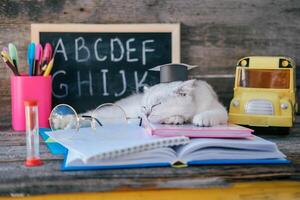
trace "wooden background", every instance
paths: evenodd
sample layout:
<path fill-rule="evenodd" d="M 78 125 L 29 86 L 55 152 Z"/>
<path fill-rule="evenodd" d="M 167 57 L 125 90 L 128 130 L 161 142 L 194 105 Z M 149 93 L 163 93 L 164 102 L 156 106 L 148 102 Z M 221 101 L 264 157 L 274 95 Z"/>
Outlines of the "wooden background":
<path fill-rule="evenodd" d="M 6 46 L 10 42 L 14 42 L 20 51 L 22 71 L 27 71 L 25 58 L 27 45 L 30 39 L 30 23 L 181 23 L 181 42 L 182 62 L 199 65 L 199 69 L 191 70 L 190 77 L 205 79 L 214 86 L 223 102 L 227 106 L 232 94 L 235 66 L 238 59 L 245 56 L 256 55 L 283 55 L 291 57 L 300 63 L 300 0 L 228 0 L 224 1 L 216 0 L 167 0 L 163 1 L 155 0 L 109 0 L 105 1 L 89 0 L 12 0 L 1 0 L 0 7 L 0 47 Z M 6 127 L 10 125 L 10 73 L 1 63 L 0 70 L 0 127 Z M 299 88 L 300 82 L 299 78 L 297 82 Z"/>

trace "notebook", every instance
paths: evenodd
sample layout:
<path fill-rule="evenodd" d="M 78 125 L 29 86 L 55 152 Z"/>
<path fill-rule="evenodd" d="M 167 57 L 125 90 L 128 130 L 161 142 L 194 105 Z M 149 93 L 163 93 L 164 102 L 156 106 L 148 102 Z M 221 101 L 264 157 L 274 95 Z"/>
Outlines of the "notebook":
<path fill-rule="evenodd" d="M 212 127 L 202 127 L 196 126 L 192 124 L 172 125 L 168 124 L 163 124 L 153 123 L 149 122 L 147 118 L 143 117 L 143 125 L 147 130 L 150 134 L 159 136 L 164 137 L 185 136 L 195 138 L 246 138 L 253 137 L 252 133 L 254 130 L 237 125 L 233 124 L 219 125 Z"/>
<path fill-rule="evenodd" d="M 290 163 L 285 159 L 285 155 L 280 152 L 275 143 L 263 139 L 258 137 L 253 137 L 249 139 L 219 139 L 203 138 L 189 139 L 183 136 L 162 138 L 147 134 L 143 128 L 133 125 L 127 126 L 123 126 L 102 128 L 95 131 L 89 128 L 80 129 L 78 133 L 71 130 L 65 131 L 45 132 L 51 139 L 59 143 L 65 147 L 67 151 L 63 165 L 63 170 L 109 169 L 116 168 L 148 167 L 171 166 L 178 167 L 194 165 L 213 164 L 279 164 Z"/>

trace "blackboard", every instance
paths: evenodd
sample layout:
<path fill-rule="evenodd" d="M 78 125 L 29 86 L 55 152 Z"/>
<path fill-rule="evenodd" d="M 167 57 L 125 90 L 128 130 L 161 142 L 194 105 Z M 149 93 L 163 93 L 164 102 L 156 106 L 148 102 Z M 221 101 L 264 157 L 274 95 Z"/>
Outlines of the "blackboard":
<path fill-rule="evenodd" d="M 47 42 L 51 43 L 55 50 L 55 60 L 52 73 L 53 87 L 53 106 L 62 103 L 68 104 L 75 108 L 78 112 L 83 112 L 94 108 L 103 103 L 112 102 L 132 94 L 140 92 L 144 85 L 153 85 L 159 82 L 159 72 L 149 71 L 149 69 L 159 65 L 174 62 L 180 62 L 180 49 L 179 24 L 132 24 L 110 25 L 56 24 L 32 24 L 32 41 L 39 42 L 43 45 Z"/>

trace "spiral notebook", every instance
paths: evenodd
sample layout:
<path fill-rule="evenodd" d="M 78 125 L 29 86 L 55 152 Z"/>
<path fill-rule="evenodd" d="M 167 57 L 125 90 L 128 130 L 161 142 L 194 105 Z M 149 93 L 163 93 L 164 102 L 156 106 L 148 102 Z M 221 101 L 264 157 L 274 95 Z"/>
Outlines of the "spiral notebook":
<path fill-rule="evenodd" d="M 121 124 L 119 125 L 114 125 L 101 127 L 94 130 L 91 128 L 82 128 L 78 131 L 69 129 L 70 130 L 62 130 L 46 132 L 50 139 L 64 146 L 68 151 L 68 155 L 67 164 L 73 160 L 72 158 L 76 155 L 76 159 L 81 160 L 82 162 L 87 164 L 96 160 L 107 160 L 119 157 L 126 156 L 140 152 L 145 152 L 150 150 L 179 145 L 186 144 L 189 142 L 189 138 L 183 136 L 168 138 L 163 138 L 155 136 L 152 136 L 146 133 L 144 128 L 136 125 L 127 125 Z"/>
<path fill-rule="evenodd" d="M 213 164 L 282 164 L 290 162 L 285 159 L 285 155 L 280 152 L 275 143 L 256 137 L 249 139 L 212 139 L 208 138 L 190 139 L 184 136 L 163 138 L 147 134 L 143 128 L 135 125 L 115 125 L 100 128 L 95 131 L 90 128 L 84 128 L 77 132 L 73 130 L 55 131 L 46 133 L 50 138 L 64 146 L 67 150 L 63 166 L 63 170 L 107 169 L 116 168 L 148 167 L 169 166 L 179 167 L 192 165 Z"/>

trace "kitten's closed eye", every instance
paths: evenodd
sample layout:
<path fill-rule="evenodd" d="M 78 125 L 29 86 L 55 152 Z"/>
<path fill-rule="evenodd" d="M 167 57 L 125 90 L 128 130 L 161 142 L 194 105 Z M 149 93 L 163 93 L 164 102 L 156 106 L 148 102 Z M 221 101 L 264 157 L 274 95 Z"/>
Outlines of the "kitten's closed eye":
<path fill-rule="evenodd" d="M 142 106 L 142 112 L 144 112 L 147 116 L 152 112 L 155 107 L 161 104 L 161 102 L 160 102 L 158 103 L 157 103 L 151 106 L 150 109 L 146 109 L 148 108 L 146 106 Z"/>
<path fill-rule="evenodd" d="M 184 93 L 178 93 L 179 96 L 186 96 L 188 94 Z"/>

